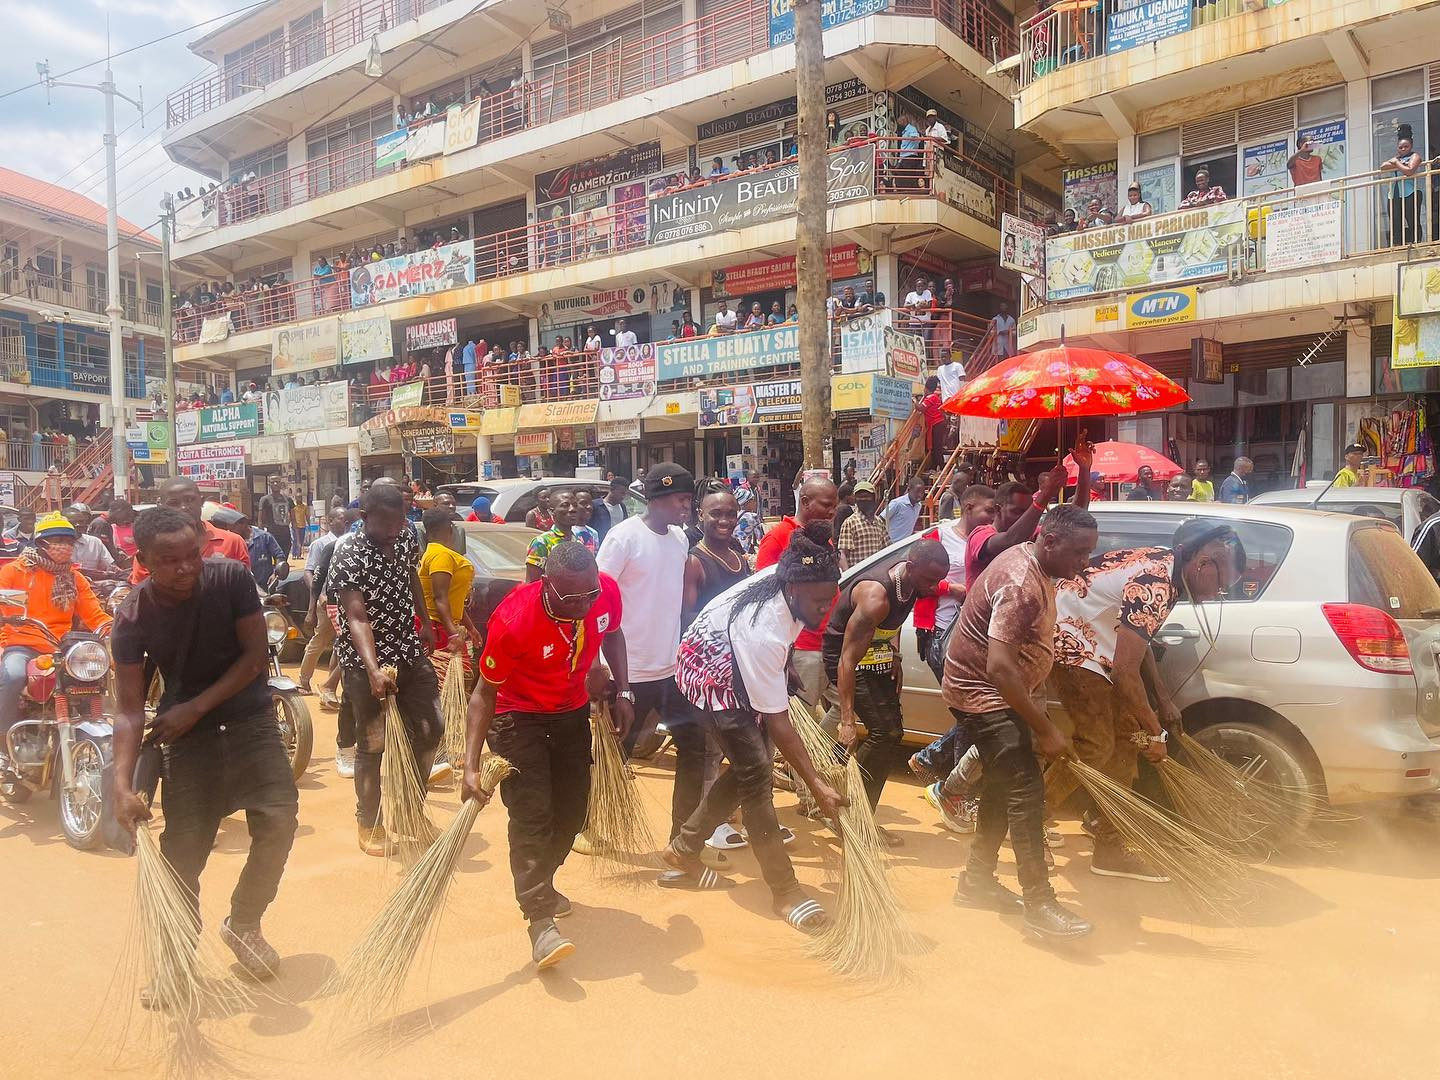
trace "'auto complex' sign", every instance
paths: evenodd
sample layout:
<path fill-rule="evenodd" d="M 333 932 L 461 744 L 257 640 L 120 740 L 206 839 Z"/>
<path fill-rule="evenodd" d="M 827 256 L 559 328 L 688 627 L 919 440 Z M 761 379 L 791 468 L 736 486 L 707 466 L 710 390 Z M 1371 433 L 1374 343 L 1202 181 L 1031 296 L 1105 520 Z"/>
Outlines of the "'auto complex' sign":
<path fill-rule="evenodd" d="M 668 243 L 737 229 L 795 215 L 798 201 L 798 164 L 792 162 L 781 167 L 733 177 L 697 188 L 657 196 L 649 202 L 649 235 L 651 244 Z M 874 190 L 874 146 L 866 145 L 831 153 L 828 160 L 827 201 L 832 206 L 871 196 Z"/>

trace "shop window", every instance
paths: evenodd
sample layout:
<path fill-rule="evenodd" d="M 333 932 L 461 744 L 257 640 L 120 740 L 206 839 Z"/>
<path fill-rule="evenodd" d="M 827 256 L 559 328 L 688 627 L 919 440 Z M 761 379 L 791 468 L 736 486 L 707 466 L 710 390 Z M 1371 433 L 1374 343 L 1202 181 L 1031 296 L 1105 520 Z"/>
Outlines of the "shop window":
<path fill-rule="evenodd" d="M 1418 68 L 1374 79 L 1371 83 L 1371 93 L 1372 107 L 1377 110 L 1415 100 L 1422 100 L 1425 95 L 1424 68 Z"/>
<path fill-rule="evenodd" d="M 1345 89 L 1343 84 L 1300 96 L 1296 99 L 1298 125 L 1303 126 L 1343 118 L 1345 114 Z"/>
<path fill-rule="evenodd" d="M 1343 360 L 1296 367 L 1291 374 L 1291 397 L 1296 401 L 1332 397 L 1345 397 L 1346 388 L 1345 365 Z"/>
<path fill-rule="evenodd" d="M 1221 384 L 1200 383 L 1190 379 L 1187 384 L 1187 390 L 1191 399 L 1187 407 L 1192 411 L 1215 409 L 1229 409 L 1235 405 L 1235 375 L 1226 373 Z"/>
<path fill-rule="evenodd" d="M 1176 127 L 1160 131 L 1143 134 L 1137 137 L 1137 161 L 1143 164 L 1173 158 L 1179 155 L 1180 145 L 1180 129 Z"/>
<path fill-rule="evenodd" d="M 1219 185 L 1229 197 L 1236 197 L 1239 192 L 1236 148 L 1232 146 L 1217 151 L 1213 151 L 1183 159 L 1180 191 L 1187 194 L 1196 188 L 1195 178 L 1202 166 L 1209 171 L 1211 186 Z"/>
<path fill-rule="evenodd" d="M 1278 367 L 1269 369 L 1253 370 L 1240 372 L 1237 379 L 1237 402 L 1241 407 L 1283 402 L 1289 399 L 1288 368 Z"/>

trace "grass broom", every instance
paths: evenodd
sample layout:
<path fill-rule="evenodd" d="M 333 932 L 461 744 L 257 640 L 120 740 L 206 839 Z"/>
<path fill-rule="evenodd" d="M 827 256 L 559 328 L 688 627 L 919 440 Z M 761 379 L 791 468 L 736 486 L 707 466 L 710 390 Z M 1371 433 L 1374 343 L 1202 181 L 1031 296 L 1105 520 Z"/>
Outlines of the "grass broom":
<path fill-rule="evenodd" d="M 861 769 L 852 757 L 841 767 L 832 758 L 819 769 L 833 787 L 850 797 L 850 804 L 842 808 L 837 825 L 843 845 L 837 904 L 826 930 L 809 941 L 808 950 L 841 977 L 886 981 L 900 977 L 904 971 L 903 954 L 912 944 L 912 935 L 906 926 L 903 911 L 887 876 L 888 857 L 865 794 Z"/>
<path fill-rule="evenodd" d="M 854 790 L 863 792 L 863 771 L 853 757 L 846 754 L 841 744 L 825 731 L 807 704 L 797 697 L 791 697 L 789 707 L 790 720 L 821 776 L 830 776 L 844 760 L 848 769 L 852 766 L 856 778 Z M 851 819 L 851 827 L 865 831 L 867 842 L 881 847 L 881 834 L 868 807 L 864 817 Z M 797 776 L 796 789 L 803 802 L 814 803 Z"/>
<path fill-rule="evenodd" d="M 1264 830 L 1264 823 L 1247 811 L 1244 801 L 1235 790 L 1217 787 L 1206 777 L 1168 755 L 1155 766 L 1162 786 L 1176 815 L 1203 835 L 1228 849 L 1242 850 L 1252 845 Z"/>
<path fill-rule="evenodd" d="M 383 705 L 385 724 L 385 743 L 381 764 L 382 821 L 392 840 L 401 837 L 428 845 L 433 842 L 439 831 L 428 817 L 425 806 L 426 790 L 424 781 L 420 778 L 411 743 L 398 707 L 396 694 L 387 694 Z M 395 668 L 386 666 L 383 671 L 393 680 L 399 677 Z"/>
<path fill-rule="evenodd" d="M 591 781 L 584 834 L 590 842 L 590 848 L 602 867 L 613 874 L 626 874 L 636 869 L 626 856 L 639 856 L 648 860 L 658 848 L 637 785 L 631 776 L 618 739 L 611 732 L 609 707 L 602 702 L 591 712 L 592 756 Z"/>
<path fill-rule="evenodd" d="M 1155 803 L 1073 757 L 1067 761 L 1076 778 L 1119 834 L 1126 847 L 1176 884 L 1190 901 L 1222 918 L 1231 919 L 1249 892 L 1247 866 Z"/>
<path fill-rule="evenodd" d="M 397 1002 L 407 976 L 427 934 L 436 924 L 470 831 L 481 809 L 479 802 L 467 798 L 452 821 L 411 868 L 322 991 L 324 996 L 335 995 L 345 1003 L 346 1011 L 368 1019 L 377 1009 L 389 1011 Z M 505 758 L 490 755 L 481 762 L 479 781 L 481 789 L 492 794 L 514 768 Z"/>
<path fill-rule="evenodd" d="M 456 653 L 450 659 L 441 688 L 441 703 L 444 722 L 444 730 L 439 752 L 453 767 L 463 762 L 465 751 L 468 699 L 465 683 L 465 663 L 462 655 Z"/>

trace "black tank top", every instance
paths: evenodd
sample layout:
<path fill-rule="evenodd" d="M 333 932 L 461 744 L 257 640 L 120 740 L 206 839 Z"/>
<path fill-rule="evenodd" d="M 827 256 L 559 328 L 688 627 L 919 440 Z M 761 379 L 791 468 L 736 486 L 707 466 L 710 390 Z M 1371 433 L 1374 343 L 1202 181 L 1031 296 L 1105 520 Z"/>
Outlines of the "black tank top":
<path fill-rule="evenodd" d="M 741 554 L 733 548 L 725 552 L 740 562 L 740 569 L 736 571 L 729 568 L 725 563 L 699 544 L 690 548 L 690 554 L 696 557 L 702 567 L 702 579 L 695 609 L 697 614 L 714 598 L 735 584 L 749 576 L 751 572 L 749 565 Z"/>
<path fill-rule="evenodd" d="M 844 587 L 832 611 L 822 639 L 822 656 L 830 681 L 835 682 L 841 656 L 846 626 L 855 606 L 853 588 L 864 581 L 878 582 L 884 587 L 889 604 L 889 614 L 876 629 L 871 645 L 857 666 L 857 671 L 888 674 L 898 650 L 898 633 L 913 608 L 916 598 L 912 592 L 907 599 L 901 599 L 892 569 L 874 570 L 858 577 Z"/>

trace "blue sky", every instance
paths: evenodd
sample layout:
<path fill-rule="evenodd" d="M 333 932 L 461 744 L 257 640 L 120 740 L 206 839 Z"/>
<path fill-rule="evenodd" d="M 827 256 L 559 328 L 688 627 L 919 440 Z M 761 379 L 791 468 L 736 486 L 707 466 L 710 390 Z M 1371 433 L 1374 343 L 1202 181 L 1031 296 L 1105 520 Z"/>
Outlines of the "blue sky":
<path fill-rule="evenodd" d="M 245 0 L 21 0 L 4 5 L 4 27 L 9 44 L 0 54 L 0 93 L 36 81 L 35 62 L 47 61 L 55 74 L 105 56 L 107 16 L 112 48 L 118 51 L 246 6 Z M 156 220 L 162 192 L 197 183 L 198 175 L 170 163 L 160 145 L 166 95 L 212 67 L 185 47 L 219 22 L 114 60 L 117 87 L 132 97 L 143 97 L 146 114 L 142 126 L 134 123 L 138 110 L 117 99 L 119 205 L 122 216 L 144 227 Z M 48 106 L 44 88 L 35 87 L 5 99 L 5 166 L 78 190 L 103 204 L 105 194 L 102 145 L 104 101 L 98 92 L 59 87 L 51 91 Z M 68 76 L 71 81 L 99 84 L 104 64 Z"/>

